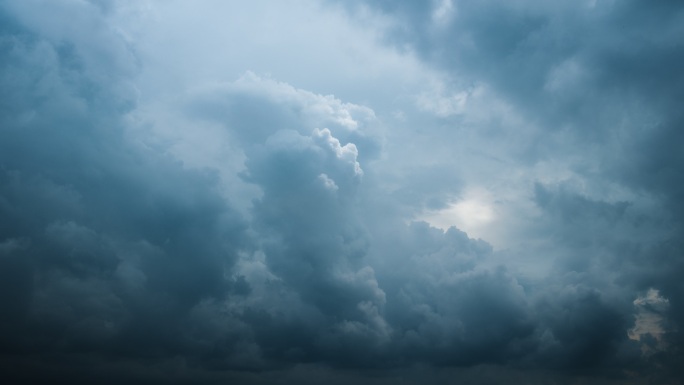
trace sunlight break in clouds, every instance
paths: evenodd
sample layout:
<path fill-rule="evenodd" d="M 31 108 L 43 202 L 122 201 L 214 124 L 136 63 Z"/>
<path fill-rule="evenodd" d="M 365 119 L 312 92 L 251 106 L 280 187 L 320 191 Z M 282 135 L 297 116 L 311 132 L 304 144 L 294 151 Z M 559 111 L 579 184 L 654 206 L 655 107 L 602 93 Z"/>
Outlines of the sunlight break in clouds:
<path fill-rule="evenodd" d="M 453 225 L 466 232 L 471 237 L 475 238 L 490 239 L 495 235 L 491 233 L 489 226 L 493 222 L 497 220 L 493 205 L 491 201 L 491 196 L 486 190 L 480 189 L 469 189 L 464 195 L 462 199 L 450 204 L 447 208 L 434 212 L 429 212 L 419 217 L 434 226 L 446 230 Z"/>
<path fill-rule="evenodd" d="M 656 340 L 656 345 L 644 343 L 642 347 L 643 354 L 652 354 L 657 350 L 663 350 L 667 349 L 666 342 L 662 339 L 666 332 L 663 326 L 664 319 L 662 314 L 668 310 L 669 306 L 669 300 L 659 295 L 659 291 L 654 289 L 649 289 L 646 294 L 637 298 L 633 302 L 638 311 L 635 317 L 635 325 L 628 333 L 630 338 L 635 340 L 640 341 L 644 338 L 650 337 Z"/>

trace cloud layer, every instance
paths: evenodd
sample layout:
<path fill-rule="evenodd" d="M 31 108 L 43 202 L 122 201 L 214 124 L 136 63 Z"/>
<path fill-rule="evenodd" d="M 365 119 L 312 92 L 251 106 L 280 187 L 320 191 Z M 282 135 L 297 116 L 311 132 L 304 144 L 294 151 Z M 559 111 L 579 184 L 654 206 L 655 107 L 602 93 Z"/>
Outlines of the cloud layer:
<path fill-rule="evenodd" d="M 7 1 L 0 6 L 0 348 L 0 372 L 13 383 L 397 383 L 598 383 L 676 383 L 681 376 L 684 322 L 682 169 L 680 124 L 682 7 L 674 2 L 601 1 L 585 2 L 357 2 L 296 3 L 290 7 L 262 2 L 242 7 L 207 0 L 191 10 L 177 3 L 141 2 Z M 211 32 L 182 25 L 193 20 L 214 20 L 218 16 L 251 15 L 257 26 L 237 24 Z M 324 48 L 346 61 L 338 66 L 316 56 Z M 341 53 L 330 48 L 330 36 L 340 38 Z M 178 40 L 178 52 L 170 49 L 163 36 Z M 265 50 L 277 43 L 293 50 Z M 174 28 L 186 28 L 185 37 L 173 35 Z"/>

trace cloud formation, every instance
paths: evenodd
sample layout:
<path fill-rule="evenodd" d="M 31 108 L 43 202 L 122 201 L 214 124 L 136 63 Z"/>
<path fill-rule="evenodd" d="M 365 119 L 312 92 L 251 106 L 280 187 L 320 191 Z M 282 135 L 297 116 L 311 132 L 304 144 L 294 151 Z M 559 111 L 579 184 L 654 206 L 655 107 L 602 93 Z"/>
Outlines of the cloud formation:
<path fill-rule="evenodd" d="M 386 31 L 387 41 L 398 46 L 407 45 L 428 63 L 464 81 L 484 84 L 513 106 L 533 130 L 525 129 L 519 134 L 525 136 L 525 149 L 518 161 L 534 165 L 553 163 L 562 164 L 574 177 L 550 183 L 537 179 L 533 198 L 545 229 L 538 228 L 537 233 L 552 240 L 556 262 L 555 273 L 586 275 L 580 281 L 590 280 L 595 289 L 642 297 L 656 287 L 667 292 L 668 301 L 681 302 L 680 263 L 682 228 L 680 175 L 684 165 L 677 156 L 682 152 L 671 147 L 678 142 L 681 115 L 675 101 L 682 92 L 680 35 L 682 10 L 675 2 L 564 2 L 549 4 L 534 2 L 449 2 L 360 2 L 348 8 L 357 13 L 359 3 L 388 15 L 396 22 Z M 677 311 L 669 311 L 667 317 L 670 341 L 681 341 L 682 317 Z M 671 348 L 665 362 L 680 359 L 681 347 Z M 620 322 L 632 322 L 623 308 Z M 612 277 L 613 289 L 606 288 L 606 274 Z"/>
<path fill-rule="evenodd" d="M 363 44 L 365 61 L 407 74 L 405 79 L 344 87 L 348 100 L 243 68 L 238 77 L 212 78 L 215 69 L 195 64 L 220 53 L 193 48 L 196 55 L 180 80 L 160 61 L 178 54 L 150 47 L 149 20 L 182 18 L 183 5 L 127 2 L 7 1 L 0 6 L 0 298 L 0 372 L 13 383 L 67 382 L 72 383 L 397 383 L 501 383 L 505 379 L 528 383 L 676 383 L 681 376 L 684 322 L 681 254 L 684 246 L 679 125 L 681 7 L 672 2 L 463 2 L 361 2 L 297 4 L 288 15 L 316 15 L 344 31 L 372 19 L 378 26 Z M 477 228 L 479 238 L 454 226 L 453 209 L 485 204 L 489 219 Z M 208 1 L 188 14 L 192 20 L 226 8 Z M 283 6 L 259 3 L 244 14 L 268 6 L 270 17 Z M 398 90 L 391 101 L 384 92 L 364 92 L 374 87 Z M 409 64 L 403 66 L 387 60 L 387 49 Z M 217 38 L 188 32 L 197 44 Z M 363 65 L 330 74 L 363 73 Z M 233 43 L 224 55 L 241 53 Z"/>

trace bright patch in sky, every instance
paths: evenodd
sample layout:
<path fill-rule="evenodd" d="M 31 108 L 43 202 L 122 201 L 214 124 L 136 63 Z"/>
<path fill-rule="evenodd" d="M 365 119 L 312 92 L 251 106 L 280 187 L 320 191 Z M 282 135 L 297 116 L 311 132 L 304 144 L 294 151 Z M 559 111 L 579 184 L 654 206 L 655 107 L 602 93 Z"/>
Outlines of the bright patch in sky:
<path fill-rule="evenodd" d="M 474 238 L 491 239 L 493 234 L 489 233 L 490 226 L 496 219 L 494 208 L 490 200 L 490 194 L 486 191 L 482 189 L 472 189 L 467 191 L 462 199 L 450 204 L 447 208 L 426 213 L 418 218 L 424 220 L 434 226 L 446 230 L 450 227 L 454 226 L 466 232 L 469 236 Z"/>
<path fill-rule="evenodd" d="M 644 356 L 649 356 L 659 352 L 666 351 L 669 347 L 668 341 L 663 338 L 667 331 L 664 325 L 666 321 L 665 316 L 670 307 L 669 300 L 661 296 L 658 290 L 650 288 L 645 295 L 641 295 L 633 302 L 636 310 L 634 327 L 627 332 L 630 339 L 641 342 L 641 351 Z"/>

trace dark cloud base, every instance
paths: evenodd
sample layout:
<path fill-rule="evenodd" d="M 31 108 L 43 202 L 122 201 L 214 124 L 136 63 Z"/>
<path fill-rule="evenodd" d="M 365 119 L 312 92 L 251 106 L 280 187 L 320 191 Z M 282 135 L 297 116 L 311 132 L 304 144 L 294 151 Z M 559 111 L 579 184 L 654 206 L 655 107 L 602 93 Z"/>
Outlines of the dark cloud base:
<path fill-rule="evenodd" d="M 589 22 L 602 30 L 605 41 L 577 32 L 584 15 L 572 13 L 560 20 L 556 10 L 458 3 L 464 22 L 435 35 L 427 24 L 431 10 L 426 4 L 376 2 L 369 5 L 398 19 L 405 28 L 389 35 L 389 41 L 410 44 L 429 65 L 487 80 L 522 111 L 555 130 L 552 122 L 569 122 L 576 146 L 614 145 L 613 121 L 629 115 L 624 106 L 635 100 L 661 119 L 645 133 L 638 126 L 613 152 L 599 155 L 603 166 L 598 175 L 656 199 L 653 212 L 642 209 L 638 202 L 607 202 L 587 196 L 569 186 L 538 183 L 531 195 L 542 216 L 532 229 L 553 242 L 553 250 L 535 249 L 527 253 L 548 253 L 554 261 L 551 275 L 532 279 L 510 269 L 488 243 L 452 227 L 446 233 L 423 222 L 404 223 L 404 198 L 388 195 L 363 150 L 381 152 L 378 138 L 341 128 L 309 130 L 293 107 L 227 87 L 187 97 L 181 110 L 190 117 L 220 124 L 245 160 L 239 179 L 260 189 L 246 216 L 222 192 L 218 171 L 189 168 L 164 149 L 146 143 L 130 114 L 137 107 L 133 79 L 139 65 L 135 49 L 107 24 L 107 8 L 84 3 L 56 6 L 86 13 L 92 24 L 78 25 L 72 31 L 32 22 L 14 1 L 0 6 L 0 370 L 5 383 L 189 383 L 371 383 L 676 384 L 682 378 L 684 314 L 682 207 L 682 160 L 678 146 L 681 118 L 675 102 L 682 92 L 679 37 L 666 34 L 681 19 L 682 9 L 673 3 L 622 2 Z M 538 76 L 569 57 L 593 65 L 592 81 L 576 94 L 545 98 Z M 663 332 L 644 333 L 638 341 L 628 335 L 638 319 L 658 319 Z M 466 32 L 474 44 L 463 48 L 450 43 L 452 37 Z M 627 50 L 626 24 L 643 38 Z M 468 53 L 455 65 L 450 50 Z M 534 157 L 553 151 L 542 147 Z"/>

